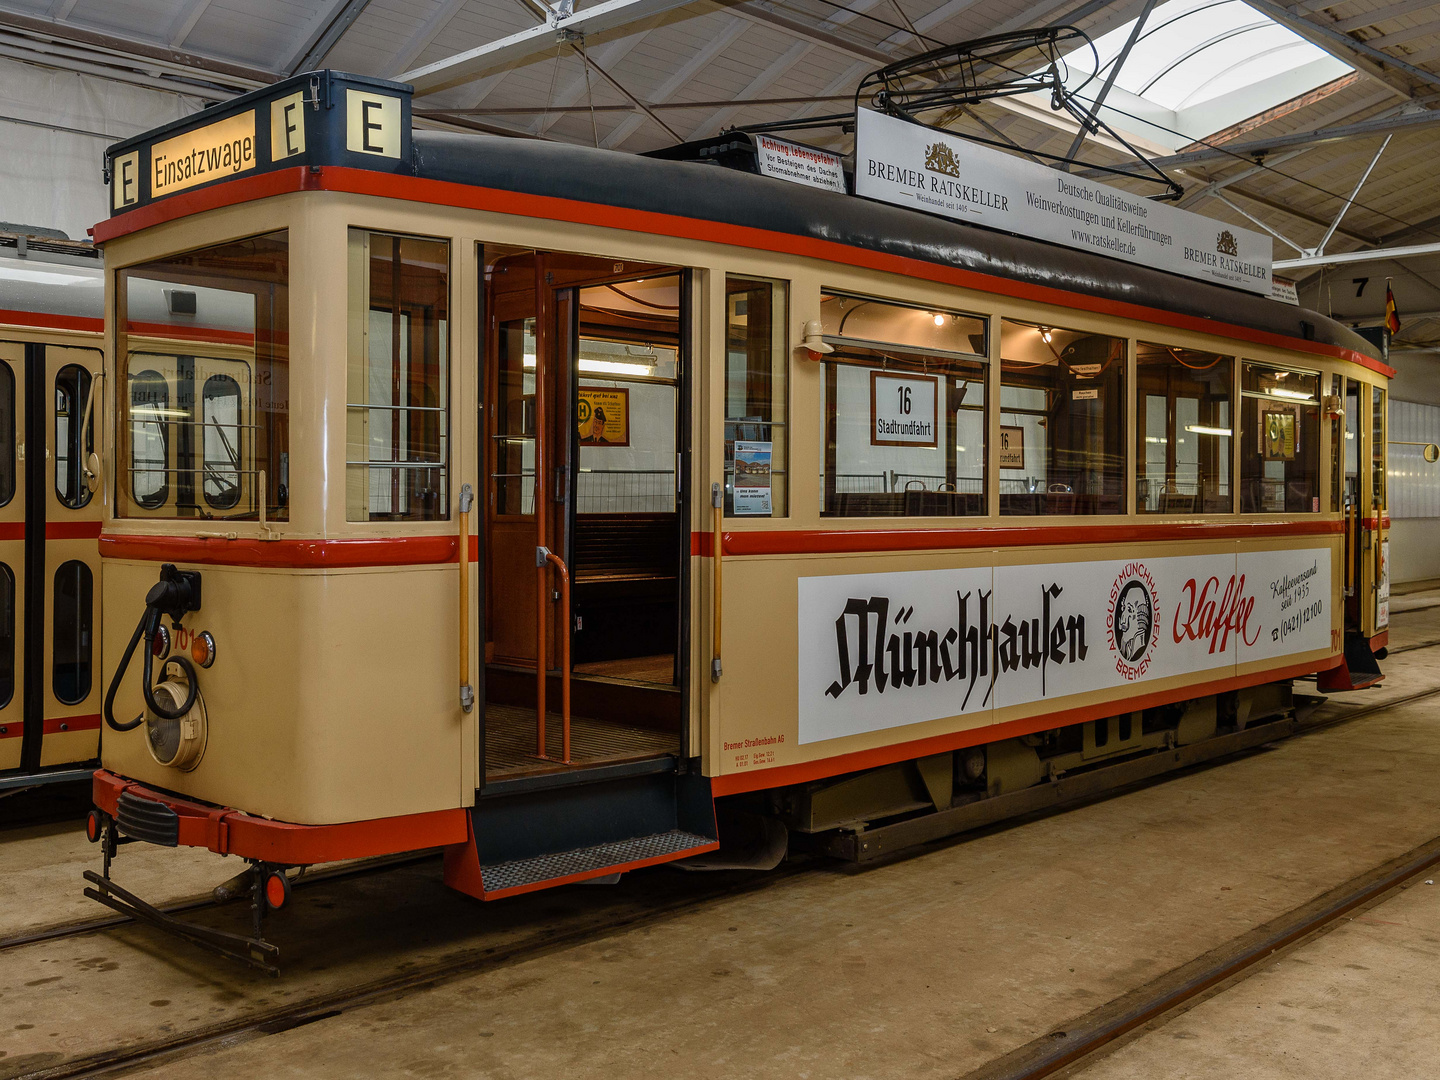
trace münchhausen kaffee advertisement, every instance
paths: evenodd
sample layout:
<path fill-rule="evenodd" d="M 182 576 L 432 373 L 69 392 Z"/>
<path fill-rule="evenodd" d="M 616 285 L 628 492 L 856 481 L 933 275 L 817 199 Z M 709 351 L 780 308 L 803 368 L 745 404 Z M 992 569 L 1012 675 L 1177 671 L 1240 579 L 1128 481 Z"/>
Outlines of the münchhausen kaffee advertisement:
<path fill-rule="evenodd" d="M 1130 685 L 1155 679 L 1330 648 L 1332 616 L 1329 549 L 1283 551 L 801 578 L 799 582 L 799 740 L 800 744 Z"/>
<path fill-rule="evenodd" d="M 1272 242 L 1265 234 L 1236 227 L 1100 183 L 1076 177 L 937 130 L 859 108 L 856 132 L 856 191 L 858 195 L 1266 295 L 1271 294 Z"/>

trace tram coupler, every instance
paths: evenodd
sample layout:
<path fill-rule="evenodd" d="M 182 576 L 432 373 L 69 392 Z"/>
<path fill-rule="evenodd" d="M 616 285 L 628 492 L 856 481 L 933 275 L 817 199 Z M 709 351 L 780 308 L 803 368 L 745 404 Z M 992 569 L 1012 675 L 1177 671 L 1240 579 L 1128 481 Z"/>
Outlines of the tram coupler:
<path fill-rule="evenodd" d="M 85 871 L 83 877 L 96 887 L 86 887 L 84 894 L 127 917 L 145 923 L 206 950 L 244 963 L 275 977 L 280 974 L 276 962 L 280 948 L 258 936 L 248 937 L 184 921 L 167 914 L 142 900 L 104 876 L 93 871 Z"/>

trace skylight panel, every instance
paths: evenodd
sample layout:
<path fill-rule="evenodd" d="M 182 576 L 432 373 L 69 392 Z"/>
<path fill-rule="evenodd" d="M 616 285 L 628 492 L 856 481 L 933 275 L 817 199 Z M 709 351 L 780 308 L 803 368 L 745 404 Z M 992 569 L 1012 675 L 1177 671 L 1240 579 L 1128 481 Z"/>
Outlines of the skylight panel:
<path fill-rule="evenodd" d="M 1238 0 L 1170 0 L 1153 9 L 1138 40 L 1119 71 L 1101 115 L 1116 130 L 1162 147 L 1176 148 L 1221 130 L 1351 72 L 1349 66 Z M 1133 20 L 1095 39 L 1095 53 L 1085 47 L 1068 54 L 1066 84 L 1092 104 L 1133 30 Z"/>

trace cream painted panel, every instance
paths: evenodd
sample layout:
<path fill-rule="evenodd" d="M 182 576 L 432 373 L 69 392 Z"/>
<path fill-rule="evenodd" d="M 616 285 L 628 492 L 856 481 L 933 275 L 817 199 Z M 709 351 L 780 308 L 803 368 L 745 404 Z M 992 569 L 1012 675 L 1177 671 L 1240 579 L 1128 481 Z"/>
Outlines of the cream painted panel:
<path fill-rule="evenodd" d="M 451 643 L 458 618 L 454 566 L 327 572 L 266 570 L 201 566 L 204 605 L 183 622 L 188 631 L 210 630 L 216 640 L 217 660 L 199 679 L 208 710 L 209 740 L 204 757 L 191 773 L 158 766 L 145 747 L 143 730 L 103 733 L 102 762 L 108 770 L 191 797 L 288 822 L 315 824 L 362 820 L 455 807 L 471 801 L 463 786 L 465 727 L 476 721 L 460 712 L 457 698 L 458 658 Z M 157 577 L 157 563 L 106 560 L 104 578 L 104 671 L 112 672 L 142 610 L 143 594 Z M 116 702 L 116 719 L 129 720 L 141 710 L 139 658 L 135 659 Z"/>

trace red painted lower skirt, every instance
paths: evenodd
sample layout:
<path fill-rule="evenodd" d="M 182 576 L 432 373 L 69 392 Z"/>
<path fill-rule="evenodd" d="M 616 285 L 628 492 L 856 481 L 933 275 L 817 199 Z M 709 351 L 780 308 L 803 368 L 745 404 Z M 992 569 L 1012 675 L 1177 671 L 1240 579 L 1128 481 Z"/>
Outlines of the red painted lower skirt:
<path fill-rule="evenodd" d="M 112 816 L 116 814 L 120 795 L 124 792 L 168 806 L 179 816 L 179 843 L 183 846 L 205 847 L 214 852 L 287 865 L 300 865 L 383 855 L 465 842 L 467 838 L 467 810 L 457 808 L 363 821 L 323 825 L 302 825 L 249 816 L 234 809 L 196 802 L 152 790 L 101 768 L 94 773 L 93 794 L 95 806 Z"/>

